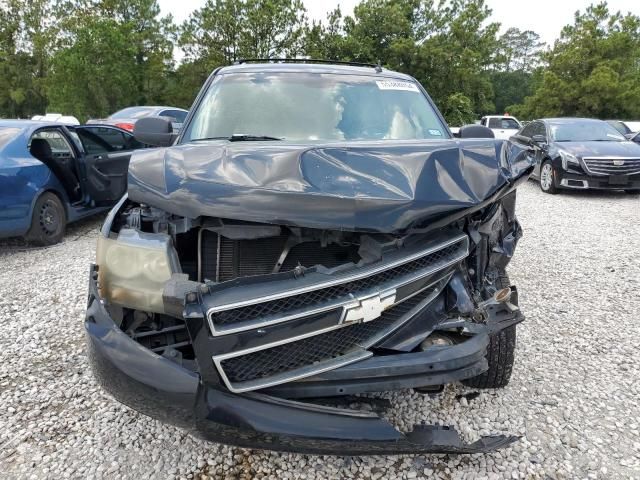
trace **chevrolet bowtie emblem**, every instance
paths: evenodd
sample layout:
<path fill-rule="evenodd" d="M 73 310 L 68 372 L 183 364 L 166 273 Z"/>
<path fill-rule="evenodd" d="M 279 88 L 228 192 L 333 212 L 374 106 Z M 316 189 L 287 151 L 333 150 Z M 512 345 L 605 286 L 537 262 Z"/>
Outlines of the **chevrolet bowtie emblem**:
<path fill-rule="evenodd" d="M 626 163 L 625 162 L 624 160 L 615 159 L 617 160 L 613 160 L 613 164 L 616 166 L 622 166 Z"/>
<path fill-rule="evenodd" d="M 368 296 L 356 299 L 356 303 L 348 307 L 343 319 L 343 323 L 348 323 L 369 322 L 379 317 L 383 311 L 390 307 L 395 303 L 396 295 L 395 289 L 393 289 Z"/>

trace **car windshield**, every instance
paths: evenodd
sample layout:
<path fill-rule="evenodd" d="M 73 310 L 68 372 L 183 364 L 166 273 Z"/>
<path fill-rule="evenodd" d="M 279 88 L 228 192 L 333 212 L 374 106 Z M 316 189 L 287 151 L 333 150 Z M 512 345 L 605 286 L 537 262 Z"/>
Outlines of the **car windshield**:
<path fill-rule="evenodd" d="M 575 121 L 577 122 L 555 123 L 550 124 L 551 135 L 554 141 L 559 142 L 601 141 L 625 141 L 625 137 L 619 133 L 616 129 L 606 122 L 602 121 Z"/>
<path fill-rule="evenodd" d="M 8 143 L 20 133 L 22 129 L 13 127 L 0 127 L 0 148 L 4 147 Z"/>
<path fill-rule="evenodd" d="M 207 91 L 185 133 L 183 141 L 194 141 L 213 138 L 230 138 L 235 135 L 238 139 L 265 140 L 267 136 L 276 139 L 296 141 L 329 141 L 391 139 L 427 139 L 448 138 L 448 133 L 427 98 L 414 82 L 373 76 L 307 73 L 283 73 L 263 72 L 259 73 L 227 74 L 218 76 Z"/>
<path fill-rule="evenodd" d="M 113 114 L 108 118 L 115 119 L 136 119 L 148 116 L 154 112 L 155 108 L 145 107 L 128 107 Z"/>
<path fill-rule="evenodd" d="M 633 133 L 631 131 L 622 121 L 608 120 L 607 123 L 613 127 L 620 133 L 624 135 L 631 133 Z"/>

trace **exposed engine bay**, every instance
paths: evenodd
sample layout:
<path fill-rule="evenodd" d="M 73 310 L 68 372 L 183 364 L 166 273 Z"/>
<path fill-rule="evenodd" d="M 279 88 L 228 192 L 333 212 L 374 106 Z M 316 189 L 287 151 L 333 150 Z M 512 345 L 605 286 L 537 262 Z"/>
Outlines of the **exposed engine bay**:
<path fill-rule="evenodd" d="M 492 204 L 437 231 L 392 234 L 333 231 L 207 218 L 194 221 L 129 201 L 123 203 L 109 235 L 123 240 L 130 238 L 143 245 L 145 239 L 160 242 L 168 257 L 166 270 L 155 272 L 166 280 L 147 310 L 126 307 L 127 301 L 122 295 L 135 295 L 135 288 L 103 290 L 105 298 L 115 300 L 109 309 L 123 331 L 147 348 L 218 382 L 221 377 L 229 389 L 237 392 L 270 388 L 271 392 L 291 398 L 344 394 L 345 387 L 303 390 L 314 381 L 283 387 L 278 385 L 320 374 L 370 357 L 372 350 L 383 354 L 418 351 L 461 343 L 470 336 L 461 321 L 488 326 L 492 333 L 523 320 L 517 306 L 517 290 L 498 284 L 522 231 L 514 216 L 515 191 Z M 202 303 L 207 313 L 209 348 L 221 351 L 220 359 L 211 363 L 197 359 L 193 338 L 183 315 L 191 309 L 190 304 Z M 379 389 L 375 382 L 348 389 L 352 394 Z M 308 335 L 289 344 L 282 337 L 283 326 L 293 339 Z M 347 326 L 353 331 L 347 342 L 344 330 L 330 327 Z M 238 335 L 230 348 L 226 335 Z M 290 293 L 306 288 L 310 291 L 295 295 Z M 271 335 L 278 343 L 269 349 Z M 419 386 L 413 378 L 406 386 Z M 100 275 L 107 275 L 108 261 Z M 505 318 L 494 318 L 500 310 Z M 331 287 L 322 287 L 331 278 Z"/>

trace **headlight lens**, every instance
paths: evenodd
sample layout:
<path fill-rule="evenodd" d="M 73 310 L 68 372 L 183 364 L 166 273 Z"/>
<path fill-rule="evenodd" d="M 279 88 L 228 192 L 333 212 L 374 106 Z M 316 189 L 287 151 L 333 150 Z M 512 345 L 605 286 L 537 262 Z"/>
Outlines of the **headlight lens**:
<path fill-rule="evenodd" d="M 109 301 L 122 306 L 150 312 L 164 313 L 162 296 L 164 285 L 179 268 L 170 237 L 163 234 L 147 234 L 129 229 L 122 229 L 117 240 L 103 237 L 99 237 L 97 249 L 98 278 L 100 295 Z"/>
<path fill-rule="evenodd" d="M 576 165 L 579 165 L 579 161 L 577 157 L 575 155 L 565 152 L 561 151 L 560 154 L 562 162 L 562 167 L 566 170 L 568 166 L 569 163 Z"/>

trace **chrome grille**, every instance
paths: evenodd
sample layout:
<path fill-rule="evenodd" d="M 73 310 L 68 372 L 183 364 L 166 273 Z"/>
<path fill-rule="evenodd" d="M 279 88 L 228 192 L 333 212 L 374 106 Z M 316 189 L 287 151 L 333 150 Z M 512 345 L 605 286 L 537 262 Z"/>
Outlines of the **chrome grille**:
<path fill-rule="evenodd" d="M 233 391 L 239 392 L 258 389 L 306 377 L 366 358 L 372 355 L 367 349 L 377 343 L 424 308 L 446 284 L 447 278 L 423 290 L 386 310 L 376 320 L 349 325 L 338 325 L 333 329 L 285 343 L 255 351 L 235 353 L 214 359 L 227 386 Z"/>
<path fill-rule="evenodd" d="M 320 311 L 331 309 L 350 303 L 360 296 L 375 291 L 396 288 L 443 269 L 465 258 L 468 254 L 468 237 L 463 234 L 440 245 L 386 265 L 382 263 L 359 269 L 347 274 L 337 275 L 329 282 L 316 285 L 302 292 L 285 292 L 275 297 L 260 298 L 239 304 L 213 308 L 208 311 L 209 324 L 214 335 L 230 333 L 288 320 Z"/>
<path fill-rule="evenodd" d="M 640 158 L 632 158 L 595 157 L 591 158 L 583 158 L 588 173 L 600 175 L 629 175 L 640 174 Z"/>

